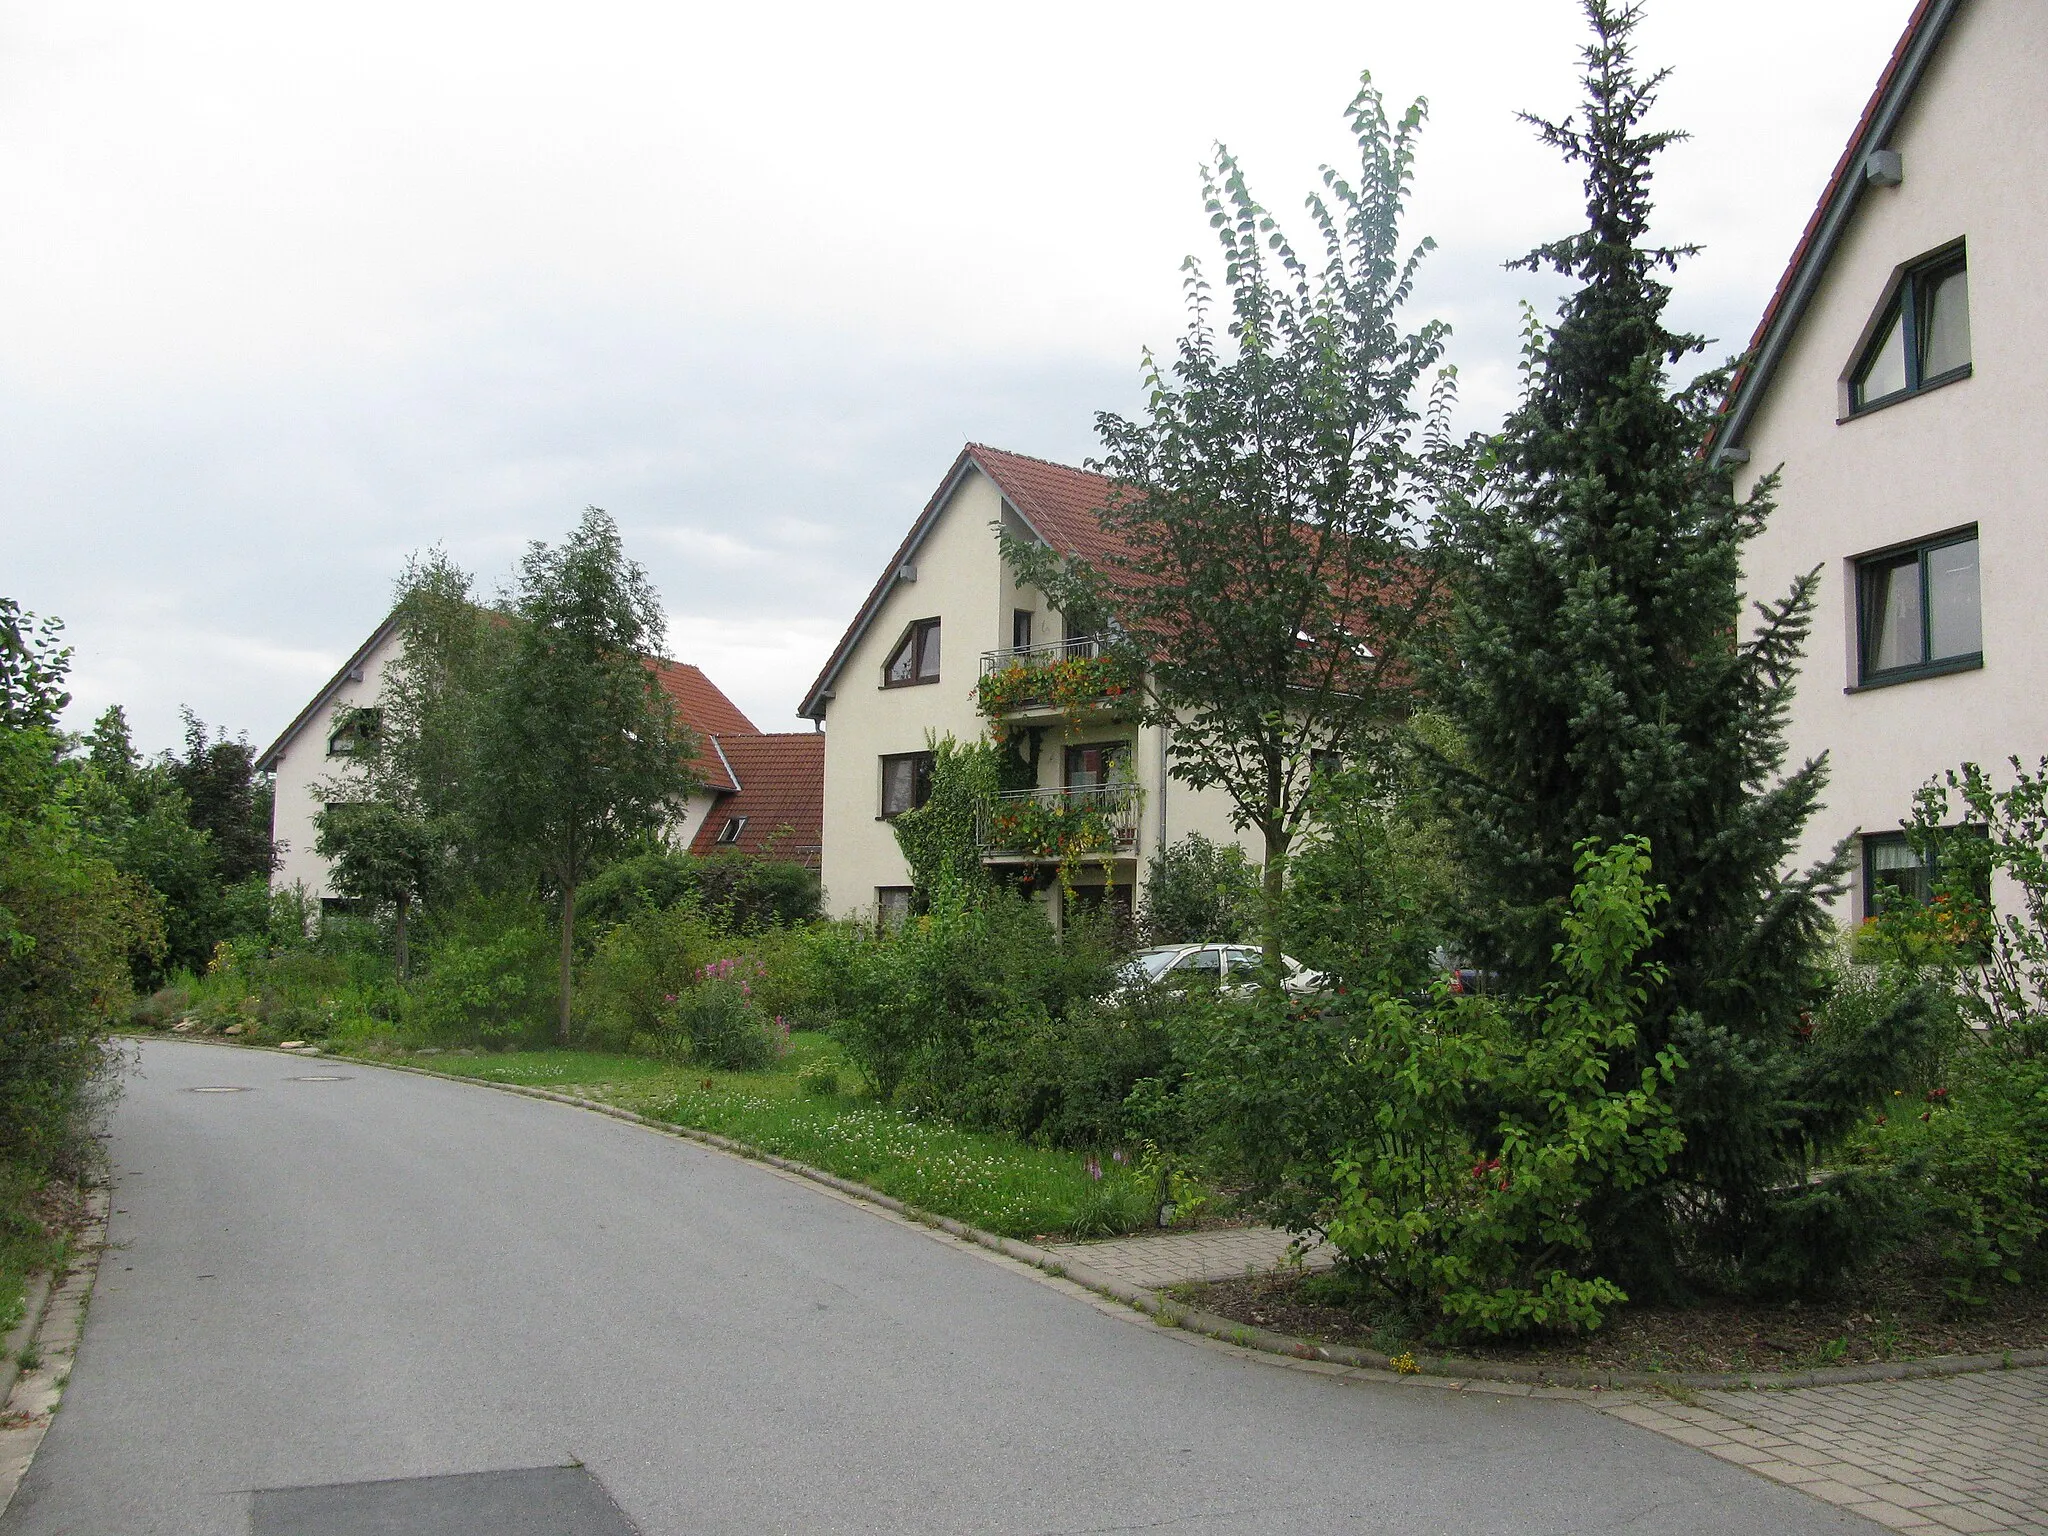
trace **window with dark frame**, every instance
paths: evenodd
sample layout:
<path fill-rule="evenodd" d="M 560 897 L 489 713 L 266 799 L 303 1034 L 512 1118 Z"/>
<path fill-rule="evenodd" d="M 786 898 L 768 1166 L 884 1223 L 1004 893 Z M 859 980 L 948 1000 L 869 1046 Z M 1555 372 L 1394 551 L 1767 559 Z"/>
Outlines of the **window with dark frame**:
<path fill-rule="evenodd" d="M 355 754 L 363 746 L 375 738 L 381 721 L 381 713 L 375 706 L 351 708 L 338 713 L 326 747 L 329 757 Z"/>
<path fill-rule="evenodd" d="M 1018 609 L 1013 611 L 1012 649 L 1018 651 L 1029 650 L 1032 645 L 1034 610 Z"/>
<path fill-rule="evenodd" d="M 737 844 L 748 820 L 747 816 L 734 816 L 727 819 L 721 827 L 714 841 L 720 845 L 732 845 Z"/>
<path fill-rule="evenodd" d="M 1066 747 L 1064 763 L 1065 786 L 1069 789 L 1104 788 L 1116 780 L 1119 768 L 1127 762 L 1130 746 L 1129 742 L 1115 741 Z"/>
<path fill-rule="evenodd" d="M 887 819 L 924 805 L 930 796 L 933 761 L 932 752 L 905 753 L 881 757 L 881 816 Z"/>
<path fill-rule="evenodd" d="M 1968 376 L 1972 369 L 1967 267 L 1964 251 L 1959 245 L 1924 261 L 1903 274 L 1873 337 L 1850 376 L 1850 406 L 1853 415 Z"/>
<path fill-rule="evenodd" d="M 883 687 L 897 687 L 939 682 L 940 678 L 940 619 L 930 618 L 911 623 L 885 667 Z"/>
<path fill-rule="evenodd" d="M 1880 914 L 1887 905 L 1897 902 L 1924 907 L 1932 898 L 1933 874 L 1901 831 L 1865 835 L 1861 838 L 1863 915 L 1867 920 Z"/>
<path fill-rule="evenodd" d="M 885 932 L 901 927 L 911 916 L 912 887 L 880 887 L 876 889 L 876 919 L 878 928 Z"/>
<path fill-rule="evenodd" d="M 1978 533 L 1975 527 L 1863 558 L 1856 562 L 1859 632 L 1858 683 L 1869 686 L 1979 667 L 1983 660 Z"/>

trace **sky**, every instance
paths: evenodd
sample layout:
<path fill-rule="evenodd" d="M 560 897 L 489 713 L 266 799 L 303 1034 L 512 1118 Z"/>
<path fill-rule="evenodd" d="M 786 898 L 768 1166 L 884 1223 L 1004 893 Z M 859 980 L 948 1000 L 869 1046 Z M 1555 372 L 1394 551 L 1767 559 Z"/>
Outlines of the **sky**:
<path fill-rule="evenodd" d="M 146 750 L 176 743 L 181 707 L 265 746 L 378 623 L 407 555 L 439 545 L 494 591 L 531 539 L 560 540 L 587 504 L 607 508 L 665 600 L 672 655 L 701 665 L 764 730 L 800 728 L 794 707 L 909 522 L 969 439 L 1076 464 L 1095 450 L 1095 412 L 1137 410 L 1140 350 L 1170 348 L 1182 329 L 1180 261 L 1214 251 L 1200 206 L 1200 167 L 1220 139 L 1239 156 L 1260 199 L 1306 242 L 1302 202 L 1324 164 L 1357 166 L 1342 113 L 1365 69 L 1393 103 L 1429 102 L 1407 231 L 1435 238 L 1409 317 L 1449 320 L 1465 428 L 1491 428 L 1514 400 L 1521 303 L 1552 309 L 1558 286 L 1501 263 L 1581 224 L 1578 181 L 1515 115 L 1571 112 L 1584 33 L 1576 0 L 1220 4 L 1205 0 L 1041 0 L 1032 6 L 371 1 L 321 9 L 252 0 L 0 0 L 0 593 L 67 624 L 76 729 L 118 701 Z M 1911 8 L 1912 0 L 1651 0 L 1639 55 L 1673 69 L 1655 122 L 1693 135 L 1661 158 L 1656 237 L 1705 247 L 1678 275 L 1672 321 L 1741 350 Z"/>

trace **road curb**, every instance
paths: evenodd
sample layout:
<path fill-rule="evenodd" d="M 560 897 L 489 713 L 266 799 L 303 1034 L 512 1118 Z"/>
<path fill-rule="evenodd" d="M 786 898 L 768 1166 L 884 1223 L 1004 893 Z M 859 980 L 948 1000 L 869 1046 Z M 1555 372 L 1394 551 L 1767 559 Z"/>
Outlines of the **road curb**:
<path fill-rule="evenodd" d="M 5 1411 L 0 1420 L 0 1514 L 4 1514 L 43 1441 L 69 1379 L 104 1252 L 111 1205 L 111 1184 L 103 1184 L 84 1190 L 88 1218 L 78 1232 L 78 1256 L 60 1276 L 51 1275 L 33 1343 L 40 1358 L 34 1371 L 18 1372 L 8 1395 L 0 1402 Z"/>
<path fill-rule="evenodd" d="M 46 1310 L 53 1283 L 53 1274 L 48 1271 L 39 1271 L 30 1277 L 25 1291 L 22 1319 L 0 1343 L 0 1407 L 4 1407 L 21 1372 L 21 1355 L 30 1343 L 35 1340 Z"/>
<path fill-rule="evenodd" d="M 976 1245 L 1149 1315 L 1158 1323 L 1262 1354 L 1383 1376 L 1388 1383 L 1445 1388 L 1510 1386 L 1551 1395 L 1594 1399 L 1613 1391 L 1778 1390 L 1953 1376 L 2048 1365 L 2048 1348 L 1975 1356 L 1933 1357 L 1910 1361 L 1819 1368 L 1795 1373 L 1722 1373 L 1583 1370 L 1414 1355 L 1397 1367 L 1394 1357 L 1366 1349 L 1317 1342 L 1240 1323 L 1217 1314 L 1183 1306 L 1155 1290 L 1129 1284 L 1039 1246 L 1004 1237 L 912 1205 L 857 1182 L 716 1133 L 659 1120 L 611 1104 L 533 1086 L 500 1082 L 416 1065 L 322 1052 L 319 1058 L 464 1083 L 586 1110 L 772 1167 Z M 260 1044 L 179 1037 L 183 1042 L 298 1056 Z"/>

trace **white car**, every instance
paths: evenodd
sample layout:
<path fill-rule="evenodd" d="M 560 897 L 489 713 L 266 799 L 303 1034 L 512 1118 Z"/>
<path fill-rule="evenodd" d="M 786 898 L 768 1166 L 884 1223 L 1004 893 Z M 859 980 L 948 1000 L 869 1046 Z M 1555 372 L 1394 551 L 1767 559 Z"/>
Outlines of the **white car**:
<path fill-rule="evenodd" d="M 1255 988 L 1263 952 L 1256 946 L 1229 944 L 1183 944 L 1148 948 L 1134 956 L 1125 973 L 1130 985 L 1184 986 L 1192 982 L 1203 982 L 1229 993 L 1240 993 Z M 1325 976 L 1282 954 L 1282 990 L 1291 995 L 1310 995 L 1326 989 Z"/>

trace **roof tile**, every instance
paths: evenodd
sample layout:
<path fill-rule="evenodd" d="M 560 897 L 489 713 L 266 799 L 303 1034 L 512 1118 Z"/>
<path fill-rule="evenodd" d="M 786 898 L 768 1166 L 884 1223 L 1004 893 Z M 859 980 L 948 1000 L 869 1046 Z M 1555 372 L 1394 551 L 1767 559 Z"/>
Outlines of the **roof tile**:
<path fill-rule="evenodd" d="M 720 736 L 716 741 L 738 781 L 735 792 L 720 799 L 694 837 L 691 852 L 701 855 L 722 851 L 785 859 L 816 867 L 820 860 L 825 736 L 821 731 Z M 718 843 L 719 832 L 737 816 L 746 819 L 734 843 Z"/>

